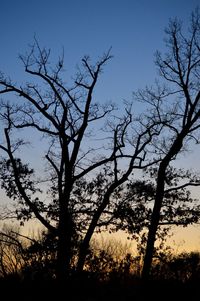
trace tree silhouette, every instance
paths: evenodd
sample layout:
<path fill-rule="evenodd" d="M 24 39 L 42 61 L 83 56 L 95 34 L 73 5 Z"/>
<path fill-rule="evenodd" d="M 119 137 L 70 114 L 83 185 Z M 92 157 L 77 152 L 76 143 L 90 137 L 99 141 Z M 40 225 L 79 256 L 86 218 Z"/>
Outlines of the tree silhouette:
<path fill-rule="evenodd" d="M 157 51 L 156 58 L 156 62 L 163 84 L 157 83 L 157 87 L 137 92 L 137 97 L 144 101 L 152 104 L 153 112 L 153 119 L 159 119 L 164 125 L 160 138 L 156 141 L 157 152 L 160 156 L 161 160 L 157 172 L 155 199 L 149 229 L 146 252 L 144 260 L 143 277 L 147 278 L 149 274 L 152 260 L 156 235 L 161 215 L 161 211 L 165 194 L 165 188 L 167 181 L 167 172 L 172 161 L 175 160 L 179 153 L 187 147 L 188 143 L 192 141 L 199 143 L 200 113 L 199 103 L 200 104 L 199 76 L 200 60 L 200 19 L 198 9 L 191 15 L 191 21 L 188 33 L 184 33 L 181 23 L 177 19 L 171 20 L 166 31 L 166 45 L 169 52 L 164 57 Z"/>
<path fill-rule="evenodd" d="M 105 53 L 96 63 L 92 64 L 89 57 L 85 56 L 71 85 L 63 79 L 64 65 L 63 55 L 55 66 L 50 64 L 50 51 L 45 48 L 41 48 L 36 40 L 28 54 L 20 57 L 25 67 L 25 72 L 33 78 L 33 82 L 20 85 L 16 84 L 2 74 L 0 80 L 0 95 L 14 97 L 8 102 L 2 99 L 0 116 L 4 126 L 4 137 L 0 145 L 0 149 L 5 155 L 1 161 L 1 184 L 8 196 L 18 202 L 17 214 L 19 219 L 23 222 L 35 216 L 55 239 L 57 244 L 57 278 L 63 281 L 69 276 L 75 246 L 80 240 L 78 256 L 77 271 L 82 272 L 90 240 L 95 230 L 101 223 L 100 219 L 114 199 L 114 195 L 135 169 L 140 169 L 151 165 L 156 161 L 148 155 L 153 137 L 159 135 L 161 128 L 159 122 L 145 117 L 133 120 L 132 116 L 131 105 L 127 104 L 124 110 L 124 115 L 114 114 L 114 106 L 110 104 L 104 105 L 94 101 L 94 90 L 104 66 L 111 58 L 110 52 Z M 43 177 L 38 178 L 35 169 L 30 167 L 30 162 L 26 163 L 18 151 L 25 145 L 25 139 L 16 138 L 19 131 L 34 129 L 40 138 L 46 139 L 47 149 L 44 154 L 42 162 L 46 169 Z M 95 138 L 99 136 L 100 141 L 97 146 Z M 106 126 L 101 130 L 104 121 Z M 104 143 L 107 138 L 108 144 Z"/>

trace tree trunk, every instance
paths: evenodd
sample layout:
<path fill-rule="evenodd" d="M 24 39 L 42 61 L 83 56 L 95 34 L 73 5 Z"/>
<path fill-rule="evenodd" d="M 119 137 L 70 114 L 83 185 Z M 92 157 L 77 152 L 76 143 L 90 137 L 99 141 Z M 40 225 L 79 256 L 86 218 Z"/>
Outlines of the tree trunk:
<path fill-rule="evenodd" d="M 149 228 L 146 250 L 145 254 L 143 267 L 142 272 L 142 279 L 144 280 L 148 280 L 150 273 L 153 257 L 154 250 L 154 246 L 156 239 L 156 235 L 159 223 L 160 217 L 160 213 L 162 205 L 162 202 L 164 195 L 165 175 L 166 167 L 163 167 L 162 164 L 161 165 L 158 172 L 157 184 L 157 188 L 154 205 L 151 218 L 151 222 Z"/>
<path fill-rule="evenodd" d="M 88 248 L 89 248 L 89 244 L 91 237 L 90 238 L 87 234 L 87 237 L 84 238 L 83 242 L 82 242 L 80 247 L 78 260 L 77 267 L 76 272 L 77 270 L 77 274 L 81 274 L 83 270 L 87 254 Z"/>
<path fill-rule="evenodd" d="M 60 233 L 58 235 L 58 240 L 57 259 L 57 279 L 61 282 L 65 282 L 67 279 L 69 275 L 70 265 L 70 261 L 71 257 L 70 254 L 71 248 L 69 242 L 70 242 L 69 239 L 66 238 L 66 234 Z"/>
<path fill-rule="evenodd" d="M 111 194 L 117 186 L 116 183 L 112 185 L 111 186 L 107 191 L 104 197 L 104 199 L 102 203 L 97 210 L 94 215 L 91 222 L 80 248 L 78 261 L 77 266 L 77 273 L 81 273 L 83 270 L 86 257 L 89 246 L 90 241 L 93 234 L 97 225 L 99 219 L 102 213 L 106 207 L 109 202 L 109 199 Z"/>
<path fill-rule="evenodd" d="M 77 273 L 80 274 L 83 270 L 85 261 L 87 254 L 87 252 L 89 247 L 90 241 L 95 229 L 100 215 L 100 211 L 101 210 L 97 211 L 93 218 L 86 234 L 80 248 L 78 261 L 77 266 Z"/>
<path fill-rule="evenodd" d="M 184 129 L 181 132 L 174 141 L 174 142 L 171 147 L 166 156 L 165 156 L 160 164 L 157 177 L 156 190 L 155 200 L 148 234 L 146 250 L 145 254 L 143 267 L 142 272 L 142 279 L 144 280 L 148 280 L 150 273 L 153 257 L 155 240 L 160 218 L 160 212 L 162 207 L 162 203 L 164 195 L 165 182 L 166 178 L 166 170 L 173 157 L 177 154 L 178 154 L 182 147 L 183 141 L 188 131 Z"/>
<path fill-rule="evenodd" d="M 66 283 L 66 281 L 69 277 L 70 271 L 70 265 L 72 253 L 72 234 L 73 232 L 71 220 L 70 216 L 64 210 L 60 212 L 60 217 L 58 229 L 58 236 L 57 257 L 57 278 L 59 282 Z"/>

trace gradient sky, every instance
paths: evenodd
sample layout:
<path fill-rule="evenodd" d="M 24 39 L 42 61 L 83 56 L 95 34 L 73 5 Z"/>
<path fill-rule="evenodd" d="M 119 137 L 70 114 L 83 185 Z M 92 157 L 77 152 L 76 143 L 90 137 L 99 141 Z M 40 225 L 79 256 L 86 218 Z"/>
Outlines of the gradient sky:
<path fill-rule="evenodd" d="M 88 54 L 95 59 L 111 47 L 114 58 L 106 67 L 102 81 L 99 97 L 105 100 L 112 100 L 118 102 L 125 98 L 130 100 L 132 91 L 142 87 L 153 82 L 156 74 L 154 63 L 154 54 L 157 49 L 161 51 L 164 45 L 163 39 L 164 37 L 164 29 L 168 24 L 169 18 L 177 17 L 187 23 L 190 17 L 191 12 L 199 4 L 199 0 L 84 0 L 36 0 L 32 1 L 26 0 L 0 0 L 0 69 L 13 76 L 19 78 L 22 67 L 18 59 L 19 53 L 24 53 L 28 49 L 27 45 L 32 43 L 35 34 L 41 45 L 51 48 L 53 53 L 58 56 L 64 46 L 65 54 L 66 67 L 70 74 L 72 69 L 80 60 L 83 55 Z"/>
<path fill-rule="evenodd" d="M 123 99 L 132 100 L 132 91 L 154 82 L 156 71 L 154 63 L 154 54 L 156 50 L 164 50 L 164 29 L 168 24 L 169 18 L 178 17 L 187 25 L 192 11 L 198 6 L 200 0 L 97 0 L 36 0 L 32 1 L 26 0 L 0 0 L 0 70 L 11 76 L 15 80 L 23 79 L 23 70 L 22 65 L 18 59 L 18 55 L 25 53 L 35 36 L 41 45 L 52 49 L 52 54 L 58 56 L 64 46 L 65 56 L 65 64 L 69 77 L 73 72 L 74 68 L 84 55 L 88 54 L 95 60 L 112 46 L 113 58 L 106 67 L 100 80 L 97 97 L 105 101 L 111 100 L 119 104 Z"/>

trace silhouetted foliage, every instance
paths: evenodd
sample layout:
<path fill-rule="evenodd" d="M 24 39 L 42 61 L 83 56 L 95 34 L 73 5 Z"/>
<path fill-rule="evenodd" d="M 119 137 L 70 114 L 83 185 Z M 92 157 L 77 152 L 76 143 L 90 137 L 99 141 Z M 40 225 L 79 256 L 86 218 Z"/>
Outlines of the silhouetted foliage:
<path fill-rule="evenodd" d="M 144 288 L 140 278 L 140 272 L 142 268 L 141 258 L 137 254 L 133 255 L 130 245 L 124 244 L 117 240 L 98 240 L 92 241 L 86 261 L 85 270 L 81 275 L 72 274 L 66 296 L 73 296 L 73 300 L 87 300 L 90 298 L 94 300 L 108 300 L 114 298 L 117 300 L 127 300 L 130 298 L 138 298 L 143 301 L 148 297 L 155 295 L 155 300 L 159 300 L 161 293 L 162 297 L 165 290 L 165 297 L 173 297 L 186 299 L 195 300 L 197 295 L 200 277 L 200 255 L 198 252 L 174 254 L 172 249 L 167 249 L 154 259 L 152 267 L 151 281 Z M 12 266 L 13 259 L 21 258 L 21 265 L 17 267 L 17 274 L 15 270 L 10 270 L 8 274 L 1 275 L 0 280 L 1 293 L 6 292 L 7 299 L 20 297 L 21 301 L 28 298 L 31 300 L 42 300 L 45 298 L 49 300 L 55 300 L 55 298 L 62 298 L 61 291 L 54 275 L 55 269 L 54 265 L 55 261 L 55 249 L 51 244 L 51 237 L 45 237 L 43 233 L 28 243 L 19 243 L 24 247 L 13 253 L 12 248 L 16 245 L 16 241 L 20 241 L 18 233 L 10 229 L 8 247 L 12 253 L 12 257 L 8 257 Z"/>

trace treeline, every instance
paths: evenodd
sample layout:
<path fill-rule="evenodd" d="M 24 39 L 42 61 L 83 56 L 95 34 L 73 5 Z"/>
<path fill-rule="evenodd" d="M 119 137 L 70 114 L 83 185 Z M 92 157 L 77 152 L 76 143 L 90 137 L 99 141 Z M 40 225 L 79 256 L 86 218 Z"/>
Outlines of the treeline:
<path fill-rule="evenodd" d="M 183 252 L 178 254 L 174 254 L 172 249 L 168 248 L 161 251 L 159 256 L 155 256 L 152 266 L 151 275 L 151 280 L 147 283 L 143 283 L 141 279 L 142 264 L 143 260 L 141 254 L 134 253 L 129 243 L 123 243 L 119 240 L 102 238 L 92 240 L 87 256 L 84 271 L 79 276 L 75 271 L 76 254 L 74 254 L 74 265 L 71 266 L 69 283 L 71 284 L 65 293 L 65 300 L 70 300 L 70 296 L 74 300 L 107 300 L 128 300 L 128 298 L 139 298 L 142 300 L 150 296 L 155 300 L 159 300 L 161 293 L 163 298 L 169 297 L 172 298 L 179 297 L 194 300 L 197 295 L 200 279 L 200 252 Z M 7 231 L 0 235 L 0 285 L 2 292 L 6 293 L 8 299 L 17 296 L 22 300 L 28 298 L 31 300 L 47 298 L 52 301 L 61 296 L 60 284 L 56 281 L 56 249 L 51 240 L 41 233 L 37 239 L 34 238 L 28 239 L 12 228 L 7 228 Z"/>

